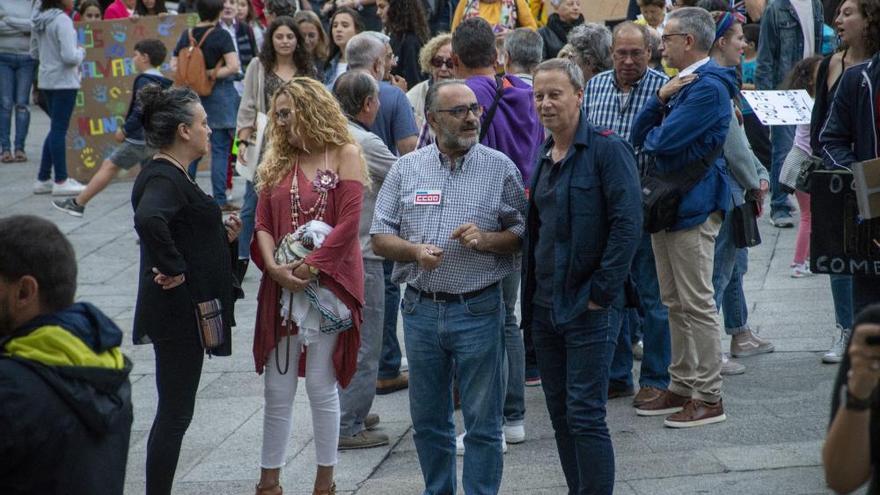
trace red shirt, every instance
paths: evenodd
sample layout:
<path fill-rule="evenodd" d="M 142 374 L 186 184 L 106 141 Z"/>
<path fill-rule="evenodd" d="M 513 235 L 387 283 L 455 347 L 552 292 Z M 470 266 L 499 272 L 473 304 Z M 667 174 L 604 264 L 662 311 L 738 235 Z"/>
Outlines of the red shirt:
<path fill-rule="evenodd" d="M 105 20 L 128 18 L 131 14 L 128 9 L 125 5 L 121 0 L 116 0 L 108 6 L 104 13 L 103 18 Z"/>
<path fill-rule="evenodd" d="M 360 344 L 359 328 L 363 320 L 364 288 L 364 270 L 358 234 L 363 195 L 363 183 L 351 180 L 340 180 L 336 188 L 329 191 L 323 221 L 335 228 L 321 246 L 306 258 L 307 264 L 320 270 L 320 283 L 334 293 L 351 312 L 353 328 L 340 333 L 333 359 L 338 382 L 343 388 L 348 385 L 357 368 L 357 356 Z M 263 260 L 256 243 L 256 234 L 251 245 L 252 258 L 257 267 L 264 272 L 257 297 L 258 305 L 253 349 L 256 371 L 261 374 L 266 366 L 276 366 L 274 360 L 269 361 L 270 354 L 286 331 L 282 324 L 279 305 L 281 287 L 265 273 Z M 255 233 L 263 231 L 272 235 L 276 243 L 284 236 L 293 231 L 291 220 L 291 179 L 294 174 L 290 173 L 275 186 L 259 193 L 255 222 Z M 298 175 L 301 207 L 306 210 L 314 204 L 318 196 L 301 170 Z M 299 376 L 305 376 L 305 359 L 299 359 Z M 303 224 L 312 219 L 301 216 Z M 295 326 L 292 333 L 297 333 Z"/>

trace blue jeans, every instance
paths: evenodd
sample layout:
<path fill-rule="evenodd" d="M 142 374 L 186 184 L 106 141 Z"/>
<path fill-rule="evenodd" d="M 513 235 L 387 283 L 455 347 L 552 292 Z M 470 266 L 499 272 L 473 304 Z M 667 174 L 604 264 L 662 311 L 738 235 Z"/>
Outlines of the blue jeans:
<path fill-rule="evenodd" d="M 653 387 L 665 390 L 669 384 L 668 368 L 671 357 L 671 346 L 667 307 L 661 302 L 656 268 L 650 235 L 643 233 L 639 246 L 633 260 L 631 271 L 639 292 L 640 302 L 644 315 L 642 328 L 644 355 L 641 363 L 639 383 L 640 387 Z"/>
<path fill-rule="evenodd" d="M 30 121 L 30 114 L 28 106 L 32 83 L 33 83 L 36 61 L 28 55 L 23 55 L 7 53 L 0 53 L 0 151 L 11 151 L 10 137 L 13 109 L 15 113 L 15 131 L 14 150 L 24 150 Z"/>
<path fill-rule="evenodd" d="M 452 392 L 453 371 L 458 379 L 466 435 L 464 439 L 465 451 L 462 479 L 465 495 L 497 494 L 500 487 L 503 468 L 501 425 L 503 394 L 502 384 L 503 328 L 504 311 L 500 289 L 497 285 L 466 301 L 437 302 L 421 297 L 412 289 L 406 289 L 401 305 L 407 357 L 409 362 L 409 398 L 414 431 L 413 436 L 425 485 L 424 495 L 450 495 L 456 493 L 456 455 Z"/>
<path fill-rule="evenodd" d="M 832 274 L 830 277 L 831 290 L 835 314 L 836 324 L 845 329 L 852 329 L 854 316 L 853 307 L 853 280 L 851 275 L 840 275 Z"/>
<path fill-rule="evenodd" d="M 386 260 L 383 264 L 385 280 L 385 307 L 383 329 L 383 337 L 382 352 L 379 365 L 378 380 L 390 380 L 399 376 L 402 356 L 397 335 L 397 325 L 400 302 L 400 287 L 395 283 L 391 282 L 391 275 L 393 268 L 393 262 Z"/>
<path fill-rule="evenodd" d="M 569 490 L 569 495 L 610 495 L 613 489 L 615 468 L 613 445 L 605 422 L 609 372 L 620 325 L 620 310 L 613 308 L 596 311 L 588 311 L 573 321 L 559 326 L 555 323 L 550 309 L 534 306 L 533 335 L 547 405 L 554 431 L 560 460 Z"/>
<path fill-rule="evenodd" d="M 737 248 L 735 244 L 732 211 L 725 216 L 715 242 L 715 253 L 712 279 L 713 283 L 715 303 L 719 311 L 723 310 L 725 332 L 729 335 L 736 335 L 750 330 L 747 320 L 748 316 L 748 311 L 742 286 L 742 279 L 748 268 L 748 250 L 744 248 Z"/>
<path fill-rule="evenodd" d="M 791 208 L 788 202 L 788 194 L 781 190 L 779 180 L 781 169 L 787 155 L 791 149 L 793 144 L 796 126 L 770 126 L 771 152 L 771 165 L 770 176 L 771 198 L 771 218 L 776 218 L 780 215 L 791 215 Z"/>
<path fill-rule="evenodd" d="M 65 181 L 68 177 L 66 158 L 66 137 L 78 90 L 74 89 L 63 89 L 59 90 L 42 90 L 45 94 L 49 111 L 50 123 L 50 130 L 45 139 L 42 151 L 41 161 L 37 180 L 46 181 L 52 178 L 52 173 L 54 169 L 54 181 L 59 182 Z"/>
<path fill-rule="evenodd" d="M 633 364 L 633 356 L 631 336 L 632 329 L 638 325 L 638 311 L 634 308 L 624 308 L 621 312 L 620 321 L 620 330 L 618 334 L 615 351 L 613 357 L 609 374 L 609 389 L 621 391 L 633 388 L 632 370 Z"/>
<path fill-rule="evenodd" d="M 228 159 L 231 149 L 234 137 L 234 129 L 229 128 L 213 129 L 210 138 L 211 149 L 210 153 L 211 163 L 211 177 L 212 195 L 216 203 L 221 206 L 225 205 L 228 201 L 226 197 L 226 184 L 228 168 Z M 190 176 L 195 179 L 200 158 L 191 163 L 188 168 Z"/>
<path fill-rule="evenodd" d="M 515 310 L 516 304 L 519 294 L 520 273 L 519 269 L 502 280 L 502 292 L 505 309 L 504 331 L 505 347 L 505 364 L 503 369 L 505 396 L 503 410 L 504 424 L 510 426 L 518 426 L 523 424 L 525 411 L 525 351 L 522 333 L 518 325 Z"/>
<path fill-rule="evenodd" d="M 246 180 L 244 198 L 240 213 L 240 218 L 242 223 L 242 227 L 238 239 L 238 259 L 250 259 L 250 246 L 255 227 L 255 213 L 258 196 L 255 191 L 253 182 Z"/>

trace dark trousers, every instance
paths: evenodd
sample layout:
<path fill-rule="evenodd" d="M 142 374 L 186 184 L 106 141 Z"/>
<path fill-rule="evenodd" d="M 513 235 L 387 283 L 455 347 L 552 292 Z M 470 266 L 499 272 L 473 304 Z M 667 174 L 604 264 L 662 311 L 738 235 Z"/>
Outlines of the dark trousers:
<path fill-rule="evenodd" d="M 394 262 L 386 260 L 383 265 L 385 280 L 385 302 L 382 351 L 379 363 L 378 380 L 390 380 L 398 377 L 400 373 L 402 355 L 397 334 L 397 324 L 401 295 L 399 286 L 391 281 L 391 276 Z"/>
<path fill-rule="evenodd" d="M 573 321 L 560 325 L 554 323 L 551 309 L 535 306 L 532 326 L 534 342 L 547 405 L 554 431 L 560 460 L 569 490 L 569 495 L 611 495 L 614 484 L 614 455 L 612 443 L 605 420 L 610 368 L 616 345 L 620 326 L 620 310 L 614 308 L 586 312 Z"/>
<path fill-rule="evenodd" d="M 154 348 L 156 363 L 156 383 L 158 395 L 157 411 L 148 439 L 146 463 L 146 495 L 167 495 L 171 492 L 183 437 L 192 419 L 204 356 L 196 331 L 192 329 L 191 338 L 176 340 L 156 342 Z"/>
<path fill-rule="evenodd" d="M 66 136 L 69 128 L 71 116 L 74 109 L 77 93 L 77 89 L 61 89 L 57 90 L 41 90 L 46 96 L 50 121 L 50 129 L 44 141 L 38 175 L 38 180 L 45 181 L 51 179 L 54 170 L 54 181 L 59 182 L 65 181 L 68 177 L 66 154 Z"/>

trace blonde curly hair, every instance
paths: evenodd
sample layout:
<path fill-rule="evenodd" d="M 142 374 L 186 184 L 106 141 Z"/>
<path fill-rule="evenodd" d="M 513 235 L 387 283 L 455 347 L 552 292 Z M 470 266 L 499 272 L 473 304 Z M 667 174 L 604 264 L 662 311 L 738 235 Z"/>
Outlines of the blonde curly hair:
<path fill-rule="evenodd" d="M 294 77 L 277 91 L 272 98 L 272 102 L 267 130 L 267 149 L 257 169 L 255 187 L 258 191 L 275 186 L 291 171 L 294 164 L 291 158 L 300 151 L 290 144 L 287 134 L 292 131 L 303 140 L 304 146 L 313 146 L 314 150 L 304 149 L 306 153 L 319 152 L 326 147 L 338 147 L 348 144 L 358 145 L 348 129 L 348 121 L 335 98 L 320 82 L 308 77 Z M 293 104 L 289 125 L 277 125 L 278 118 L 275 113 L 275 104 L 281 94 L 287 95 Z M 369 185 L 369 174 L 361 152 L 359 153 L 363 172 L 363 183 Z"/>
<path fill-rule="evenodd" d="M 451 45 L 452 41 L 452 34 L 446 33 L 442 33 L 430 39 L 420 50 L 419 55 L 419 64 L 423 72 L 430 75 L 433 68 L 431 61 L 440 49 L 447 44 Z"/>

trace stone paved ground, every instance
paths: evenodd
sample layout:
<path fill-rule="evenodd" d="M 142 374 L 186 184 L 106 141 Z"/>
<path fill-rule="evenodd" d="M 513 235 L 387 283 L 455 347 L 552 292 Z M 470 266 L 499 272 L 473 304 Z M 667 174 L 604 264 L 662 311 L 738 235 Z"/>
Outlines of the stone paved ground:
<path fill-rule="evenodd" d="M 826 493 L 820 462 L 820 449 L 827 420 L 830 391 L 835 369 L 819 363 L 821 352 L 829 346 L 834 321 L 827 276 L 796 280 L 787 277 L 795 231 L 774 229 L 762 220 L 763 244 L 752 251 L 746 285 L 751 325 L 776 344 L 777 353 L 742 360 L 748 367 L 747 374 L 725 379 L 724 396 L 728 422 L 682 432 L 662 427 L 662 418 L 637 418 L 626 399 L 613 400 L 608 406 L 608 421 L 617 454 L 616 494 L 687 494 L 691 493 L 790 494 Z M 35 108 L 28 148 L 30 163 L 0 166 L 0 214 L 31 213 L 51 219 L 69 236 L 76 249 L 80 271 L 78 299 L 92 301 L 115 319 L 126 333 L 124 351 L 134 359 L 133 382 L 135 413 L 127 475 L 127 494 L 143 493 L 146 437 L 156 408 L 153 355 L 150 346 L 131 346 L 130 339 L 138 258 L 129 199 L 131 182 L 114 183 L 88 206 L 84 220 L 52 210 L 47 196 L 33 196 L 30 191 L 48 119 Z M 239 326 L 234 336 L 234 355 L 230 358 L 216 358 L 205 362 L 194 420 L 185 439 L 177 473 L 175 494 L 250 494 L 258 474 L 262 410 L 262 380 L 252 371 L 251 340 L 258 272 L 252 268 L 244 284 L 248 297 L 236 306 Z M 340 493 L 367 495 L 418 494 L 422 484 L 413 442 L 407 395 L 403 392 L 377 398 L 374 410 L 382 416 L 381 429 L 393 439 L 387 448 L 341 453 L 336 478 Z M 540 388 L 526 388 L 528 442 L 512 446 L 506 456 L 502 494 L 565 494 L 564 480 L 558 464 L 552 432 Z M 301 391 L 296 400 L 294 434 L 289 443 L 289 460 L 282 479 L 287 493 L 310 493 L 314 472 L 314 452 L 307 399 Z M 203 176 L 202 187 L 210 190 Z"/>

